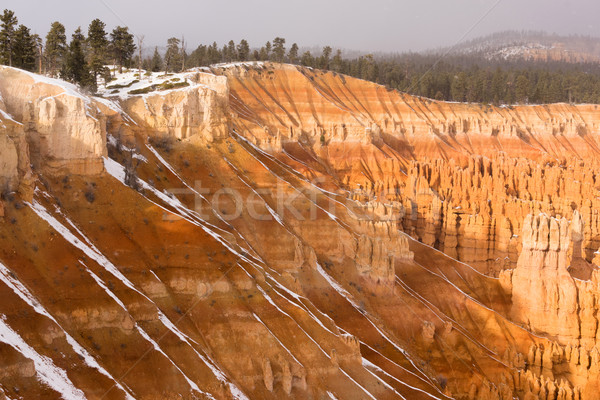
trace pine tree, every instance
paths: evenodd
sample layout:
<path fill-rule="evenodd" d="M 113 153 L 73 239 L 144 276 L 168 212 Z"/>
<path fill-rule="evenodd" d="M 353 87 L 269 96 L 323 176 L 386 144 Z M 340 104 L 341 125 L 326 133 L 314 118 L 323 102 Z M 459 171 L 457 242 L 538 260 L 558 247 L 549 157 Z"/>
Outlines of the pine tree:
<path fill-rule="evenodd" d="M 154 72 L 158 72 L 162 70 L 163 66 L 163 61 L 161 56 L 158 51 L 157 47 L 155 47 L 154 53 L 151 62 L 150 67 L 153 73 Z"/>
<path fill-rule="evenodd" d="M 50 75 L 55 76 L 57 71 L 63 63 L 64 61 L 67 50 L 65 27 L 59 22 L 53 22 L 49 31 L 46 37 L 46 41 L 45 56 L 47 68 Z"/>
<path fill-rule="evenodd" d="M 110 40 L 115 64 L 119 66 L 119 73 L 122 73 L 122 67 L 130 67 L 132 62 L 132 58 L 136 48 L 133 35 L 129 31 L 127 27 L 123 27 L 117 26 L 110 34 L 111 39 Z"/>
<path fill-rule="evenodd" d="M 213 42 L 213 44 L 208 47 L 207 52 L 207 56 L 209 65 L 217 63 L 221 61 L 221 54 L 217 46 L 217 42 Z"/>
<path fill-rule="evenodd" d="M 451 94 L 453 101 L 464 102 L 466 98 L 467 86 L 467 78 L 465 72 L 461 72 L 453 79 L 451 86 Z"/>
<path fill-rule="evenodd" d="M 237 61 L 238 59 L 238 54 L 235 43 L 233 40 L 230 40 L 227 47 L 228 57 L 228 61 Z"/>
<path fill-rule="evenodd" d="M 303 53 L 301 60 L 301 64 L 305 66 L 308 66 L 313 67 L 314 65 L 314 58 L 311 54 L 310 51 L 305 51 L 307 52 Z"/>
<path fill-rule="evenodd" d="M 264 56 L 263 60 L 270 60 L 271 56 L 272 46 L 270 41 L 267 41 L 264 48 Z"/>
<path fill-rule="evenodd" d="M 274 61 L 280 62 L 284 62 L 283 61 L 285 54 L 285 39 L 280 37 L 276 37 L 273 41 L 273 57 Z"/>
<path fill-rule="evenodd" d="M 12 62 L 15 67 L 24 69 L 30 71 L 34 71 L 36 66 L 36 44 L 30 32 L 29 28 L 21 24 L 16 30 L 14 36 L 12 50 Z"/>
<path fill-rule="evenodd" d="M 181 66 L 180 51 L 179 52 L 180 39 L 173 37 L 168 39 L 167 45 L 167 49 L 164 60 L 165 74 L 166 74 L 170 71 L 178 72 Z"/>
<path fill-rule="evenodd" d="M 6 9 L 0 17 L 0 62 L 7 65 L 12 66 L 13 62 L 15 28 L 18 24 L 18 20 L 13 11 Z"/>
<path fill-rule="evenodd" d="M 80 27 L 73 33 L 63 69 L 61 73 L 62 78 L 94 91 L 96 90 L 96 83 L 86 62 L 83 46 L 85 39 Z"/>
<path fill-rule="evenodd" d="M 294 64 L 297 62 L 298 58 L 298 54 L 299 48 L 297 44 L 295 43 L 293 43 L 288 53 L 288 59 L 290 63 Z"/>
<path fill-rule="evenodd" d="M 247 61 L 249 58 L 250 52 L 250 48 L 248 42 L 244 39 L 243 38 L 237 48 L 238 58 L 241 61 Z"/>
<path fill-rule="evenodd" d="M 335 55 L 332 60 L 331 65 L 331 70 L 338 72 L 342 72 L 343 63 L 342 52 L 338 48 Z"/>
<path fill-rule="evenodd" d="M 208 65 L 209 63 L 207 55 L 207 46 L 205 45 L 199 45 L 191 54 L 189 58 L 190 60 L 190 65 L 195 67 Z"/>
<path fill-rule="evenodd" d="M 102 73 L 107 57 L 109 43 L 107 38 L 107 34 L 105 30 L 105 23 L 98 19 L 94 19 L 90 24 L 88 30 L 88 37 L 87 42 L 89 49 L 89 64 L 95 80 Z"/>
<path fill-rule="evenodd" d="M 528 102 L 529 84 L 530 86 L 529 79 L 524 75 L 522 74 L 517 77 L 515 85 L 515 91 L 516 101 L 525 103 Z"/>
<path fill-rule="evenodd" d="M 329 69 L 329 67 L 330 57 L 332 52 L 332 48 L 329 46 L 325 46 L 323 49 L 321 58 L 320 59 L 320 67 L 324 69 Z"/>

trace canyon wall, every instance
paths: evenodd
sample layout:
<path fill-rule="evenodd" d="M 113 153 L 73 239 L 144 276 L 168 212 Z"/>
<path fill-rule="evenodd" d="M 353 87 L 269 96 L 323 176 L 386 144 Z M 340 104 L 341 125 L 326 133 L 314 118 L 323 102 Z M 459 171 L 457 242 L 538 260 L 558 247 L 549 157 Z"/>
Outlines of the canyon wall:
<path fill-rule="evenodd" d="M 408 96 L 371 83 L 331 73 L 288 65 L 239 63 L 184 73 L 190 86 L 121 98 L 93 98 L 66 84 L 9 68 L 0 68 L 0 205 L 0 397 L 143 399 L 171 398 L 262 399 L 365 399 L 596 399 L 599 390 L 598 273 L 599 224 L 598 111 L 595 105 L 564 105 L 499 107 L 438 102 Z"/>
<path fill-rule="evenodd" d="M 106 156 L 106 132 L 105 117 L 99 111 L 90 98 L 81 94 L 75 86 L 66 83 L 8 67 L 0 67 L 0 93 L 7 113 L 22 124 L 28 142 L 31 162 L 35 164 L 56 172 L 63 170 L 79 174 L 96 174 L 102 171 L 102 156 Z"/>
<path fill-rule="evenodd" d="M 152 92 L 138 96 L 132 96 L 124 100 L 121 104 L 124 110 L 135 120 L 157 134 L 178 139 L 199 138 L 210 141 L 227 137 L 229 130 L 229 91 L 227 78 L 202 72 L 197 72 L 189 76 L 191 85 L 180 89 Z"/>

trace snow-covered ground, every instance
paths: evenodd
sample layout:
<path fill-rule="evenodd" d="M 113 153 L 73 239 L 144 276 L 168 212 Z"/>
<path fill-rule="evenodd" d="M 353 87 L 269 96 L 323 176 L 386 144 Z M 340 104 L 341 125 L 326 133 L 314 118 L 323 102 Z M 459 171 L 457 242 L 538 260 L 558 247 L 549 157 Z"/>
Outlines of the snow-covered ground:
<path fill-rule="evenodd" d="M 132 69 L 123 68 L 122 74 L 113 66 L 108 66 L 113 73 L 114 79 L 105 84 L 104 80 L 100 78 L 98 81 L 98 89 L 97 93 L 103 97 L 118 97 L 123 99 L 134 94 L 132 91 L 148 88 L 154 85 L 165 85 L 167 84 L 180 85 L 199 86 L 193 82 L 192 78 L 199 71 L 195 70 L 190 70 L 179 73 L 169 73 L 165 75 L 165 71 L 155 72 L 141 70 L 141 77 L 138 68 Z M 149 92 L 163 91 L 160 88 Z"/>

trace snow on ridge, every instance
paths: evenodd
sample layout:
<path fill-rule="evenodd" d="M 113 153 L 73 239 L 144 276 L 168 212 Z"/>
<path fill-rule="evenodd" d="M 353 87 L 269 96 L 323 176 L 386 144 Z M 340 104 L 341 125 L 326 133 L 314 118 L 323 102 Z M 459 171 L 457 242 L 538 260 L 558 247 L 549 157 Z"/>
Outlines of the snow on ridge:
<path fill-rule="evenodd" d="M 265 61 L 238 61 L 240 62 L 236 62 L 222 63 L 210 65 L 210 68 L 222 68 L 243 67 L 261 67 L 265 65 Z"/>
<path fill-rule="evenodd" d="M 38 379 L 57 392 L 61 394 L 62 398 L 66 400 L 86 400 L 85 394 L 72 383 L 67 374 L 66 371 L 56 366 L 52 360 L 48 357 L 41 355 L 33 348 L 15 331 L 6 323 L 6 316 L 0 314 L 0 342 L 7 344 L 27 358 L 33 361 Z"/>
<path fill-rule="evenodd" d="M 165 75 L 165 71 L 154 72 L 141 70 L 141 76 L 138 69 L 127 69 L 121 73 L 114 71 L 115 78 L 109 82 L 98 82 L 98 94 L 107 98 L 118 98 L 122 100 L 126 99 L 132 96 L 138 96 L 145 97 L 155 95 L 163 95 L 178 90 L 187 90 L 201 88 L 213 89 L 202 83 L 194 82 L 194 78 L 201 70 L 196 68 L 176 73 L 169 73 Z M 139 94 L 131 94 L 130 91 L 135 90 L 145 89 L 153 85 L 159 85 L 167 83 L 171 83 L 175 84 L 187 81 L 188 85 L 165 90 L 154 90 L 147 93 Z M 207 73 L 207 71 L 202 71 L 202 73 Z"/>
<path fill-rule="evenodd" d="M 0 68 L 13 70 L 18 71 L 32 78 L 35 83 L 42 83 L 47 84 L 52 86 L 56 86 L 63 89 L 63 93 L 57 95 L 65 94 L 80 98 L 87 104 L 91 103 L 90 102 L 90 98 L 81 92 L 81 91 L 76 85 L 57 78 L 53 78 L 28 71 L 12 67 L 4 66 L 0 66 Z"/>

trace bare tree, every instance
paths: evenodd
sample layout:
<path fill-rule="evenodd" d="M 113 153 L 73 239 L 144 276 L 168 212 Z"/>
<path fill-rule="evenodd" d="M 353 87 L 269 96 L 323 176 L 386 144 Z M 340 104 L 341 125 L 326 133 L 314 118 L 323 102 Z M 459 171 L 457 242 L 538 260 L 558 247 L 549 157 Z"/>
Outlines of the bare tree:
<path fill-rule="evenodd" d="M 35 34 L 32 36 L 38 51 L 38 73 L 42 75 L 43 63 L 43 43 L 42 39 L 39 35 Z"/>
<path fill-rule="evenodd" d="M 182 64 L 182 72 L 185 71 L 185 49 L 186 51 L 185 39 L 183 35 L 182 34 L 181 45 Z"/>
<path fill-rule="evenodd" d="M 145 35 L 139 35 L 137 36 L 138 48 L 138 74 L 140 81 L 142 77 L 141 71 L 142 67 L 142 48 Z"/>

